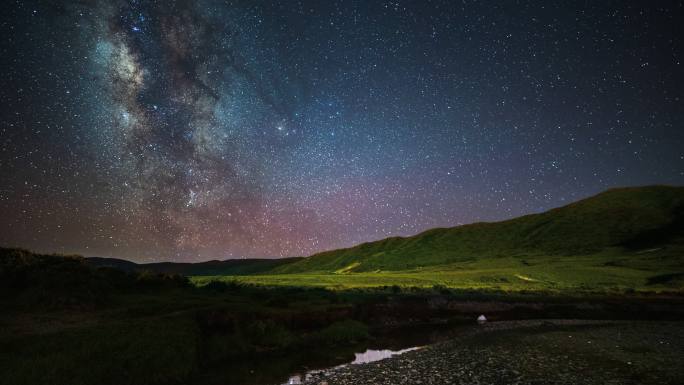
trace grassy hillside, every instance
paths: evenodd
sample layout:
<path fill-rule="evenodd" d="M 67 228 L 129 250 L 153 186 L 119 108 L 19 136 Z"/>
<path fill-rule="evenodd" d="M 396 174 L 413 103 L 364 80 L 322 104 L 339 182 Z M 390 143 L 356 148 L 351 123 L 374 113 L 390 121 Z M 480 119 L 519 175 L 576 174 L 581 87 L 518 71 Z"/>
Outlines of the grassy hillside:
<path fill-rule="evenodd" d="M 552 293 L 571 295 L 587 293 L 623 294 L 634 291 L 653 293 L 661 292 L 680 293 L 684 291 L 684 246 L 673 245 L 657 250 L 628 251 L 611 249 L 596 254 L 567 256 L 547 256 L 480 258 L 446 265 L 438 265 L 399 271 L 381 271 L 346 273 L 307 272 L 301 273 L 240 276 L 191 277 L 195 284 L 202 285 L 214 280 L 233 281 L 270 286 L 322 287 L 332 289 L 347 289 L 392 286 L 402 289 L 443 287 L 453 289 L 493 291 Z"/>
<path fill-rule="evenodd" d="M 475 263 L 483 258 L 494 258 L 502 261 L 502 267 L 508 265 L 507 258 L 515 258 L 518 265 L 522 259 L 544 258 L 550 256 L 559 258 L 597 254 L 620 256 L 627 255 L 650 249 L 656 249 L 684 244 L 684 187 L 649 186 L 647 187 L 612 189 L 587 199 L 543 213 L 525 216 L 497 223 L 479 223 L 451 228 L 432 229 L 414 236 L 405 238 L 396 237 L 363 244 L 350 248 L 323 252 L 294 263 L 286 264 L 274 269 L 271 273 L 340 273 L 402 271 L 421 269 L 433 266 Z M 677 250 L 673 257 L 682 257 Z"/>
<path fill-rule="evenodd" d="M 292 263 L 301 260 L 301 258 L 261 259 L 237 259 L 220 261 L 216 260 L 198 263 L 182 263 L 164 262 L 156 263 L 138 264 L 125 260 L 113 258 L 85 258 L 86 263 L 94 267 L 109 267 L 131 272 L 136 272 L 147 271 L 166 274 L 177 274 L 189 276 L 224 275 L 246 275 L 264 273 L 272 270 L 278 267 Z"/>

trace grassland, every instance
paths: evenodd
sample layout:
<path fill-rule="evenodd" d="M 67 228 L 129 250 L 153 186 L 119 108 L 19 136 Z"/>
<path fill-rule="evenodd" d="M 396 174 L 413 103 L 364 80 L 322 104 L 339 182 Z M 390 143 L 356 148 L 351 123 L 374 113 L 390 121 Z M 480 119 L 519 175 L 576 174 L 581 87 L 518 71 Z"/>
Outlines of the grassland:
<path fill-rule="evenodd" d="M 241 276 L 205 276 L 191 277 L 192 282 L 200 286 L 216 280 L 271 286 L 287 286 L 320 287 L 337 290 L 388 286 L 428 288 L 437 286 L 454 289 L 509 291 L 555 292 L 559 293 L 610 292 L 617 293 L 634 291 L 647 292 L 682 292 L 684 288 L 684 258 L 680 257 L 684 252 L 681 248 L 671 248 L 626 254 L 619 250 L 608 250 L 599 254 L 557 257 L 553 256 L 523 257 L 505 257 L 486 259 L 479 258 L 448 265 L 431 266 L 402 271 L 345 272 L 339 273 L 315 272 L 308 273 Z"/>

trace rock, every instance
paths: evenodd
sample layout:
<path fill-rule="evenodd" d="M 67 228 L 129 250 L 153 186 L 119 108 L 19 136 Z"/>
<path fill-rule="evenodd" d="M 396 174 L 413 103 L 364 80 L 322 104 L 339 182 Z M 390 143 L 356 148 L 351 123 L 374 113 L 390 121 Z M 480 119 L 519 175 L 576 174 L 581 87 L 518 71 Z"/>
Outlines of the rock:
<path fill-rule="evenodd" d="M 484 315 L 480 315 L 477 319 L 477 323 L 479 324 L 483 324 L 487 322 L 487 320 L 485 316 Z"/>

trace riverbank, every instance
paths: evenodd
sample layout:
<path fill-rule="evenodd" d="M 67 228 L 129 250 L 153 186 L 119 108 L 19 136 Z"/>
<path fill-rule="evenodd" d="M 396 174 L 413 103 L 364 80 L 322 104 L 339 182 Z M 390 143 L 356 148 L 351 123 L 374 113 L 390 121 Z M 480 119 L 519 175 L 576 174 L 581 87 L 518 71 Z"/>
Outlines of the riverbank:
<path fill-rule="evenodd" d="M 472 327 L 448 341 L 373 363 L 358 365 L 348 365 L 313 374 L 303 383 L 313 385 L 380 384 L 583 384 L 680 384 L 684 381 L 681 365 L 684 360 L 684 322 L 587 321 L 583 320 L 529 320 L 497 322 Z"/>

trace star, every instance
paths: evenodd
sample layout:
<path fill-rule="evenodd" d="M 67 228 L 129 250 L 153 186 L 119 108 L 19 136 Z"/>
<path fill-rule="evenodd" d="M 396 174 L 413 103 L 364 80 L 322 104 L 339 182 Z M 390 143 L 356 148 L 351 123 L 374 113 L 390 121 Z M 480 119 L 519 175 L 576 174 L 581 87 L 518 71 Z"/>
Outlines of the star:
<path fill-rule="evenodd" d="M 431 228 L 502 219 L 543 211 L 617 186 L 684 183 L 684 111 L 681 107 L 681 40 L 674 33 L 684 21 L 676 4 L 587 3 L 569 2 L 552 8 L 537 0 L 511 8 L 498 4 L 456 3 L 444 0 L 385 4 L 304 0 L 288 7 L 274 1 L 245 4 L 219 1 L 94 1 L 35 7 L 36 2 L 18 2 L 1 15 L 5 27 L 2 72 L 6 87 L 0 87 L 0 212 L 0 242 L 47 252 L 59 251 L 144 260 L 165 257 L 188 261 L 218 258 L 299 256 L 393 236 L 408 236 Z M 580 23 L 557 15 L 585 15 Z M 615 14 L 631 23 L 616 23 Z"/>

